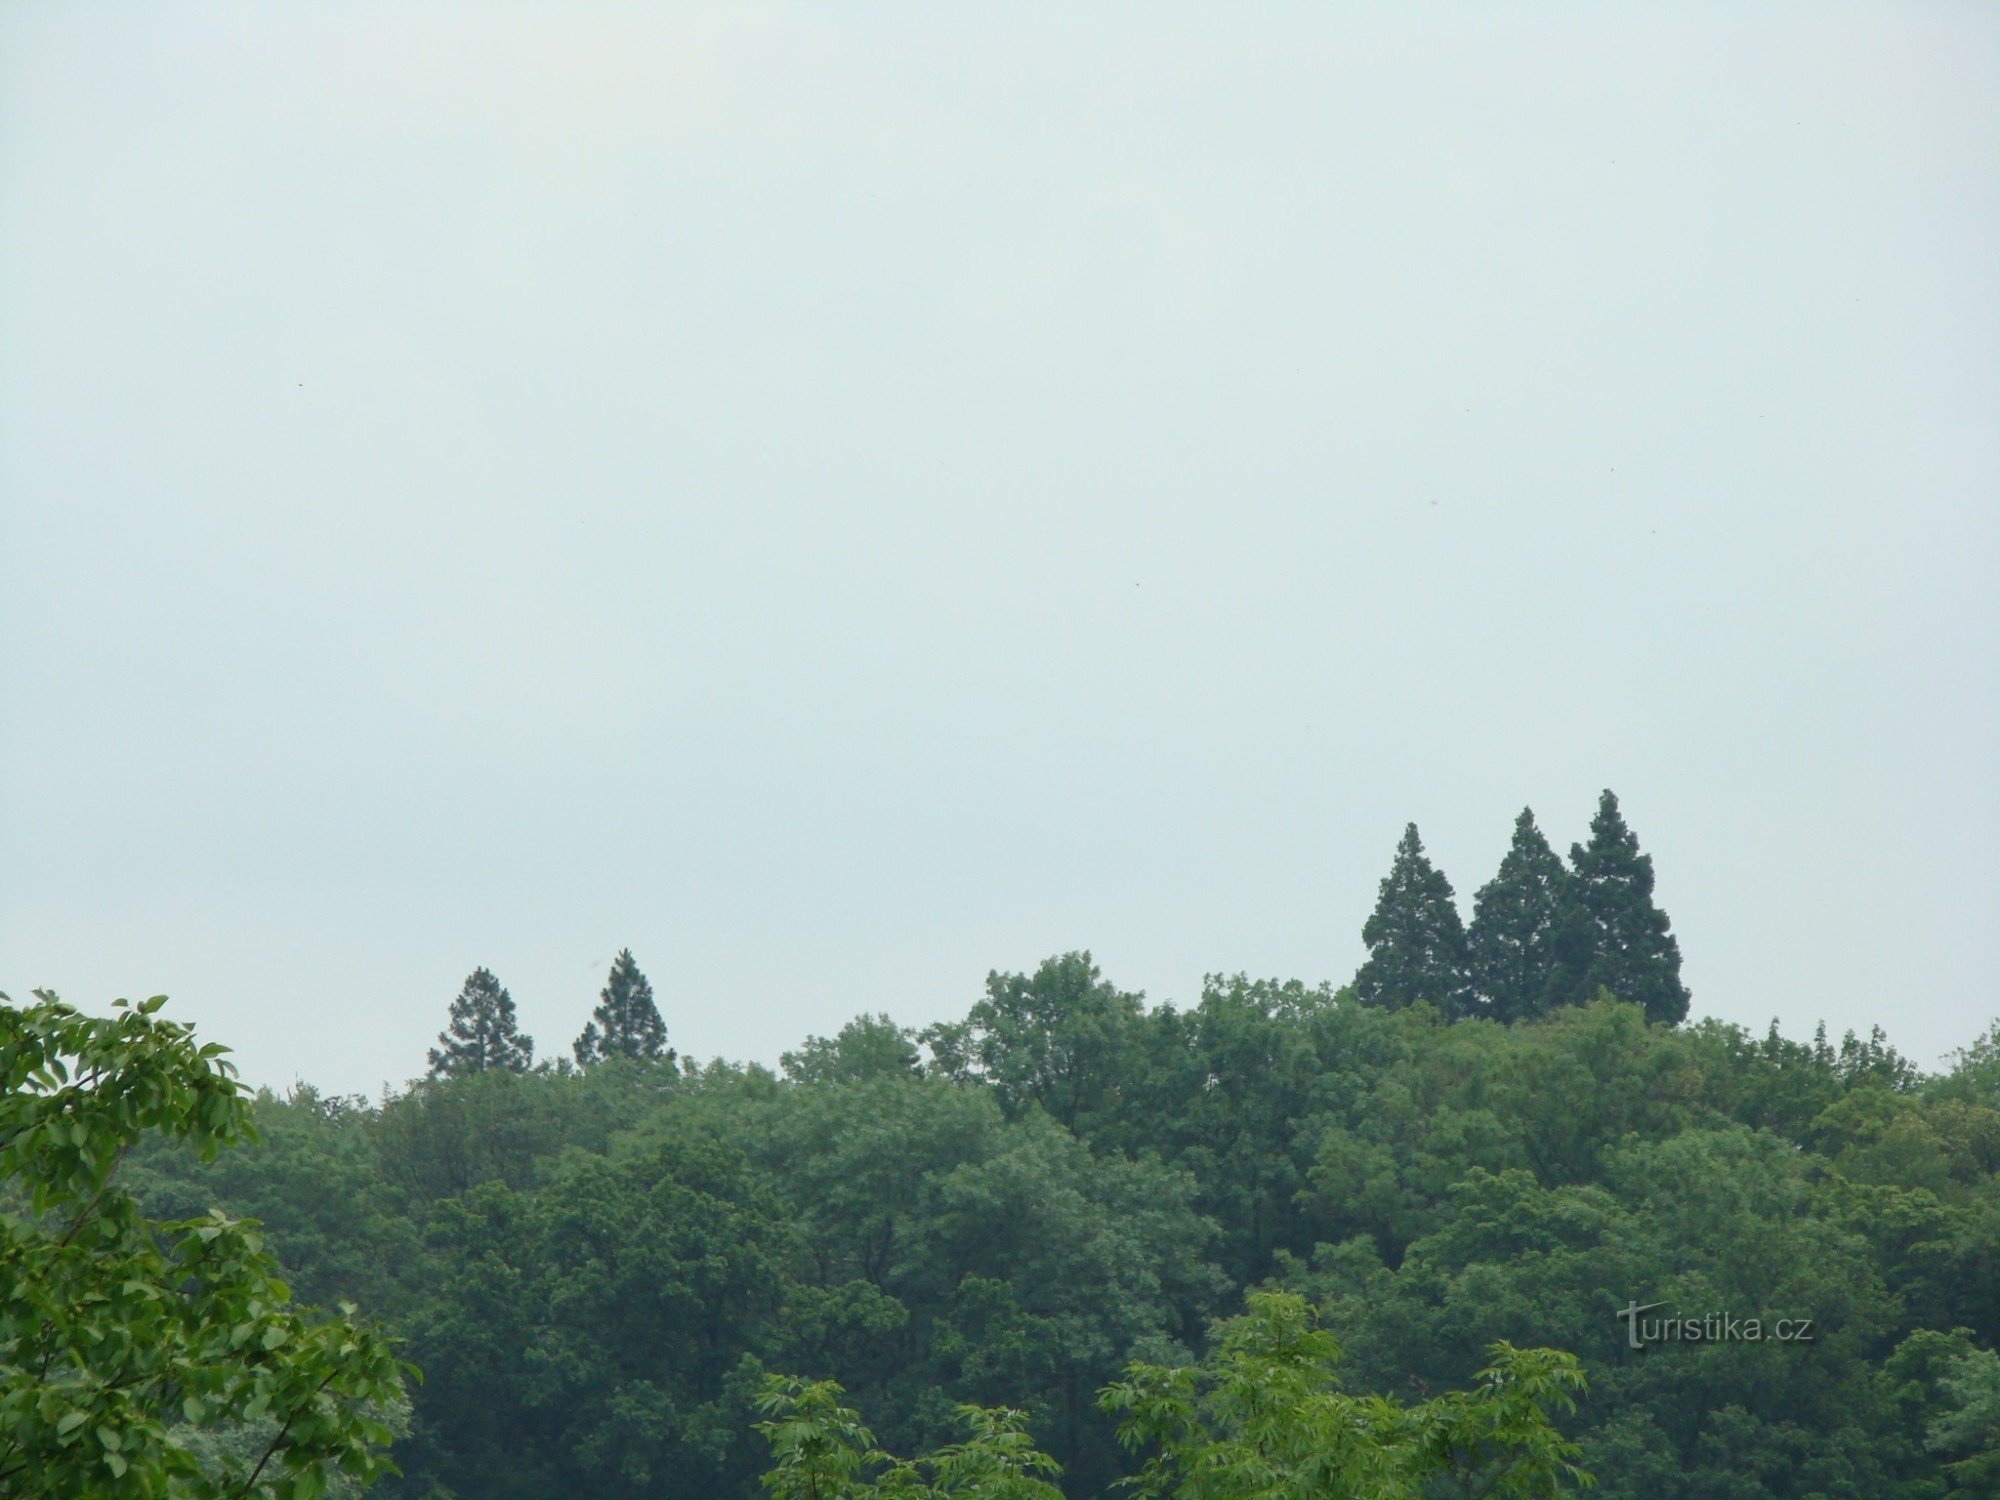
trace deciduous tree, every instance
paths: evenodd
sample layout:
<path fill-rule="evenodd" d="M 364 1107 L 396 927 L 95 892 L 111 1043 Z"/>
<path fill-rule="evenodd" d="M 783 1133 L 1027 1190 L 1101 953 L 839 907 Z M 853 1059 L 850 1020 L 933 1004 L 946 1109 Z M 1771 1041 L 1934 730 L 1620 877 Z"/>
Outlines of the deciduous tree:
<path fill-rule="evenodd" d="M 1577 1361 L 1567 1353 L 1495 1343 L 1473 1390 L 1446 1393 L 1410 1407 L 1387 1397 L 1351 1395 L 1340 1390 L 1335 1371 L 1340 1349 L 1302 1297 L 1286 1293 L 1251 1293 L 1245 1313 L 1222 1324 L 1203 1363 L 1175 1368 L 1137 1363 L 1101 1397 L 1104 1408 L 1120 1417 L 1120 1440 L 1150 1457 L 1129 1487 L 1152 1500 L 1259 1500 L 1279 1496 L 1352 1496 L 1362 1500 L 1404 1500 L 1441 1481 L 1446 1492 L 1515 1497 L 1562 1495 L 1591 1481 L 1577 1463 L 1582 1451 L 1556 1427 L 1554 1416 L 1572 1411 L 1585 1382 Z"/>
<path fill-rule="evenodd" d="M 160 1018 L 161 996 L 93 1020 L 40 990 L 33 1005 L 17 1009 L 0 994 L 0 1344 L 0 1496 L 108 1500 L 312 1500 L 343 1475 L 364 1482 L 394 1470 L 386 1455 L 391 1432 L 375 1415 L 401 1399 L 401 1371 L 386 1340 L 345 1314 L 331 1319 L 295 1309 L 255 1223 L 216 1212 L 174 1221 L 150 1221 L 114 1178 L 119 1165 L 144 1135 L 162 1133 L 209 1157 L 248 1134 L 247 1102 L 217 1044 L 196 1045 L 190 1027 Z M 258 1438 L 205 1446 L 202 1435 Z"/>
<path fill-rule="evenodd" d="M 947 1057 L 971 1066 L 995 1089 L 1010 1115 L 1035 1101 L 1066 1128 L 1079 1129 L 1115 1095 L 1143 1007 L 1141 995 L 1121 991 L 1103 978 L 1087 950 L 1046 959 L 1033 975 L 989 973 L 985 998 L 973 1006 L 963 1026 L 936 1028 L 925 1037 L 948 1072 Z"/>

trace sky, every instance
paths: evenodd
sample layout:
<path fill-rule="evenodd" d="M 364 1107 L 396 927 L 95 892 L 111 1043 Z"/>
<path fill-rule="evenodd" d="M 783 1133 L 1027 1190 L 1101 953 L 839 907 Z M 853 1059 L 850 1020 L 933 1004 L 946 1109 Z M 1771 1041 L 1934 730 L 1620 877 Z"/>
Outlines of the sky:
<path fill-rule="evenodd" d="M 1927 1068 L 2000 1017 L 2000 17 L 1990 4 L 1567 6 L 103 5 L 20 2 L 0 8 L 0 990 L 51 987 L 86 1008 L 163 991 L 257 1083 L 373 1094 L 418 1074 L 462 980 L 483 964 L 507 984 L 541 1055 L 567 1054 L 620 947 L 634 950 L 684 1054 L 765 1060 L 864 1011 L 916 1025 L 964 1014 L 988 974 L 1085 947 L 1118 985 L 1186 1005 L 1211 971 L 1346 982 L 1401 829 L 1413 819 L 1468 914 L 1525 804 L 1566 849 L 1610 786 L 1656 868 L 1698 1015 L 1801 1036 L 1875 1026 Z"/>

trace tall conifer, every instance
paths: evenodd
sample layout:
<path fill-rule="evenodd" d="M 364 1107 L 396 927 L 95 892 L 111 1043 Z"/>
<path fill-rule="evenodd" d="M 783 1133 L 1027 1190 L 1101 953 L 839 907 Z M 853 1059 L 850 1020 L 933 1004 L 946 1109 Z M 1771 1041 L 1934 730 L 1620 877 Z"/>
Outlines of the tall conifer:
<path fill-rule="evenodd" d="M 1493 879 L 1477 892 L 1467 943 L 1470 983 L 1482 1013 L 1508 1023 L 1538 1014 L 1550 1004 L 1550 985 L 1556 969 L 1556 940 L 1566 877 L 1564 866 L 1537 826 L 1531 809 L 1524 808 L 1516 819 L 1512 842 Z"/>
<path fill-rule="evenodd" d="M 428 1051 L 430 1076 L 462 1074 L 498 1069 L 523 1072 L 532 1064 L 533 1039 L 518 1030 L 514 1002 L 492 973 L 481 966 L 470 975 L 450 1008 L 447 1029 L 439 1034 L 440 1047 Z"/>
<path fill-rule="evenodd" d="M 586 1068 L 614 1056 L 642 1060 L 674 1061 L 675 1053 L 665 1045 L 667 1033 L 650 985 L 628 948 L 616 957 L 592 1019 L 572 1046 L 578 1064 Z"/>
<path fill-rule="evenodd" d="M 1407 825 L 1390 872 L 1380 883 L 1377 907 L 1363 928 L 1363 938 L 1371 953 L 1354 980 L 1357 997 L 1366 1004 L 1395 1009 L 1426 999 L 1452 1019 L 1470 1012 L 1465 934 L 1448 879 L 1426 858 L 1415 823 Z"/>
<path fill-rule="evenodd" d="M 1642 1006 L 1649 1021 L 1677 1023 L 1687 1015 L 1691 995 L 1680 979 L 1681 955 L 1668 918 L 1653 902 L 1654 874 L 1651 856 L 1640 853 L 1637 838 L 1624 821 L 1614 792 L 1603 790 L 1588 846 L 1574 845 L 1557 943 L 1558 959 L 1552 994 L 1558 1002 L 1586 1003 L 1603 987 L 1619 998 Z"/>

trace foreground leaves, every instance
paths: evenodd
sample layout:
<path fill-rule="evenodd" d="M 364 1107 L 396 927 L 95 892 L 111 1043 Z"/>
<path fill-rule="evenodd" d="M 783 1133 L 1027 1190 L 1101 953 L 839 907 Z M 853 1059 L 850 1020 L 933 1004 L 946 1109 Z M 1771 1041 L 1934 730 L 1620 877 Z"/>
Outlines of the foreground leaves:
<path fill-rule="evenodd" d="M 1333 1495 L 1358 1500 L 1413 1500 L 1435 1481 L 1446 1481 L 1453 1493 L 1514 1497 L 1558 1496 L 1592 1484 L 1577 1462 L 1581 1450 L 1557 1431 L 1551 1414 L 1570 1412 L 1585 1381 L 1575 1358 L 1561 1352 L 1496 1344 L 1475 1388 L 1410 1406 L 1380 1396 L 1354 1396 L 1339 1390 L 1334 1373 L 1340 1350 L 1303 1298 L 1286 1293 L 1252 1293 L 1245 1314 L 1222 1325 L 1214 1350 L 1202 1364 L 1175 1368 L 1137 1363 L 1101 1397 L 1104 1408 L 1120 1417 L 1120 1441 L 1151 1456 L 1131 1484 L 1134 1493 L 1159 1500 L 1302 1500 Z"/>
<path fill-rule="evenodd" d="M 1151 1456 L 1124 1488 L 1155 1500 L 1415 1500 L 1440 1481 L 1459 1493 L 1527 1500 L 1571 1493 L 1593 1482 L 1576 1463 L 1580 1450 L 1554 1427 L 1552 1413 L 1569 1413 L 1585 1383 L 1576 1361 L 1565 1353 L 1496 1345 L 1476 1387 L 1409 1407 L 1388 1398 L 1343 1394 L 1333 1378 L 1340 1350 L 1303 1298 L 1283 1293 L 1255 1293 L 1244 1314 L 1219 1324 L 1212 1354 L 1201 1364 L 1172 1367 L 1136 1362 L 1099 1397 L 1102 1408 L 1118 1417 L 1120 1441 Z M 1056 1462 L 1033 1447 L 1021 1413 L 1005 1408 L 958 1407 L 967 1439 L 911 1461 L 883 1453 L 837 1383 L 772 1376 L 758 1402 L 773 1458 L 763 1488 L 773 1500 L 1060 1500 Z"/>
<path fill-rule="evenodd" d="M 1060 1472 L 1055 1461 L 1034 1447 L 1021 1412 L 1003 1407 L 958 1406 L 957 1415 L 968 1434 L 966 1440 L 913 1460 L 899 1460 L 880 1450 L 856 1411 L 841 1404 L 842 1389 L 835 1381 L 804 1382 L 792 1376 L 771 1376 L 756 1404 L 766 1418 L 755 1425 L 771 1444 L 773 1462 L 762 1483 L 772 1500 L 1062 1500 L 1062 1492 L 1045 1479 Z"/>
<path fill-rule="evenodd" d="M 313 1500 L 339 1475 L 364 1483 L 388 1471 L 389 1428 L 372 1415 L 401 1399 L 401 1371 L 385 1340 L 345 1315 L 328 1319 L 294 1310 L 255 1223 L 221 1214 L 151 1223 L 113 1180 L 121 1159 L 144 1136 L 155 1133 L 186 1142 L 205 1159 L 248 1133 L 247 1104 L 219 1045 L 196 1046 L 190 1028 L 158 1017 L 164 996 L 95 1020 L 39 990 L 33 1005 L 17 1008 L 0 994 L 0 1496 Z M 189 1447 L 190 1431 L 269 1429 L 261 1446 L 221 1445 L 205 1464 Z"/>

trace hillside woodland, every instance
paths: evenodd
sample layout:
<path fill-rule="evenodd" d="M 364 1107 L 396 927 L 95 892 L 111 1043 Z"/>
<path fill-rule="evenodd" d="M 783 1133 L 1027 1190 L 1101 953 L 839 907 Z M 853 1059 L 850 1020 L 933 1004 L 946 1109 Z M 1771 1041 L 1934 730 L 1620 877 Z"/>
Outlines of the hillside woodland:
<path fill-rule="evenodd" d="M 1588 843 L 1558 857 L 1524 812 L 1506 860 L 1461 922 L 1450 886 L 1408 830 L 1367 925 L 1368 961 L 1348 986 L 1216 974 L 1189 1004 L 1147 1004 L 1076 951 L 988 980 L 963 1018 L 919 1031 L 867 1014 L 764 1067 L 676 1057 L 665 1011 L 630 953 L 622 954 L 569 1056 L 537 1065 L 500 979 L 479 969 L 449 1008 L 428 1076 L 373 1102 L 298 1089 L 253 1100 L 258 1141 L 214 1156 L 156 1137 L 129 1153 L 120 1179 L 152 1215 L 254 1215 L 302 1302 L 357 1305 L 419 1370 L 383 1494 L 427 1500 L 706 1500 L 757 1495 L 800 1417 L 868 1425 L 866 1448 L 920 1455 L 967 1443 L 969 1419 L 1053 1459 L 1020 1481 L 1093 1497 L 1161 1457 L 1175 1369 L 1224 1382 L 1229 1349 L 1306 1349 L 1323 1388 L 1408 1409 L 1491 1385 L 1496 1346 L 1574 1356 L 1575 1385 L 1545 1363 L 1546 1409 L 1606 1500 L 1996 1496 L 2000 1477 L 2000 1025 L 1929 1073 L 1874 1035 L 1798 1040 L 1688 1016 L 1678 947 L 1653 899 L 1653 871 L 1607 792 Z M 1804 1337 L 1635 1339 L 1620 1310 L 1636 1302 L 1660 1317 L 1810 1321 Z"/>

